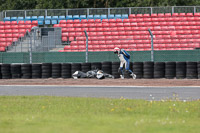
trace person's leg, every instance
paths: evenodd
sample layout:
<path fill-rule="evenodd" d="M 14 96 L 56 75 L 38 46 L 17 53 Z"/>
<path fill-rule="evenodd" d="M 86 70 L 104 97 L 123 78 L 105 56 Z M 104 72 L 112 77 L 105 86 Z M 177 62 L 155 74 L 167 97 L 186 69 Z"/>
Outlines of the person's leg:
<path fill-rule="evenodd" d="M 126 71 L 127 72 L 131 75 L 133 79 L 136 79 L 136 75 L 131 71 L 133 70 L 130 70 L 129 65 L 130 67 L 130 63 L 129 60 L 127 60 L 125 65 Z"/>
<path fill-rule="evenodd" d="M 120 74 L 121 79 L 124 79 L 124 75 L 123 68 L 124 62 L 120 62 L 119 72 Z"/>

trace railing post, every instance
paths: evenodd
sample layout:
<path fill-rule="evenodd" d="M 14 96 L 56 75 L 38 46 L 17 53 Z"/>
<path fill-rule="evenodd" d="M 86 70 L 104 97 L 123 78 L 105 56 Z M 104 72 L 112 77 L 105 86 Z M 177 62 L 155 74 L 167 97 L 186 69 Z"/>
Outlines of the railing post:
<path fill-rule="evenodd" d="M 153 14 L 153 9 L 154 8 L 150 7 L 151 11 L 151 14 Z"/>
<path fill-rule="evenodd" d="M 84 30 L 84 31 L 86 38 L 86 59 L 85 61 L 87 64 L 88 60 L 88 35 L 86 30 Z"/>
<path fill-rule="evenodd" d="M 87 8 L 87 16 L 89 16 L 89 8 Z"/>
<path fill-rule="evenodd" d="M 110 13 L 110 8 L 108 8 L 108 14 L 107 14 L 109 17 Z"/>
<path fill-rule="evenodd" d="M 196 6 L 194 6 L 194 13 L 196 13 Z"/>
<path fill-rule="evenodd" d="M 149 32 L 151 36 L 151 61 L 154 61 L 154 52 L 153 39 L 153 35 L 150 29 L 148 29 Z"/>
<path fill-rule="evenodd" d="M 131 8 L 129 6 L 129 16 L 131 13 Z"/>
<path fill-rule="evenodd" d="M 174 12 L 174 6 L 172 6 L 172 15 Z"/>

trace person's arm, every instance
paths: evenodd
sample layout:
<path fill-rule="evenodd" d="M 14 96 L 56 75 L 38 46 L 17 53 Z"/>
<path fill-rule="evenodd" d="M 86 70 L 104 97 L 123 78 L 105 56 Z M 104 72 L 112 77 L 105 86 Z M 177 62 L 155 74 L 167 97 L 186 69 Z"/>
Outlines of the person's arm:
<path fill-rule="evenodd" d="M 124 55 L 129 59 L 130 58 L 130 54 L 123 49 L 121 50 L 123 54 Z"/>

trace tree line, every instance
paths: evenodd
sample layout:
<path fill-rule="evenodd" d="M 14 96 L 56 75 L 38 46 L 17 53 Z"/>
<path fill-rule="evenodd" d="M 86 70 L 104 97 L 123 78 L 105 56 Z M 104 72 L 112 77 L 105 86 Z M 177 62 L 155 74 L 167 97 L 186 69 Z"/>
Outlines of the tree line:
<path fill-rule="evenodd" d="M 151 7 L 170 6 L 196 6 L 200 5 L 200 0 L 0 0 L 0 11 L 5 10 L 19 10 L 38 9 L 59 9 L 78 8 L 99 8 L 118 7 Z"/>

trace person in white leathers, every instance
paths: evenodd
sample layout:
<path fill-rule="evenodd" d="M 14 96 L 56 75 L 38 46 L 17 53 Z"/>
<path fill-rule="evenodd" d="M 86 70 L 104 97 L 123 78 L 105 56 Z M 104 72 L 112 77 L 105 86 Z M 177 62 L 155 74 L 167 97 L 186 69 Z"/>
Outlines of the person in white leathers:
<path fill-rule="evenodd" d="M 129 67 L 130 63 L 129 59 L 130 61 L 130 54 L 123 49 L 121 49 L 117 47 L 114 48 L 114 52 L 116 55 L 117 53 L 120 61 L 120 64 L 119 71 L 121 79 L 124 79 L 124 76 L 123 67 L 125 63 L 125 68 L 126 72 L 128 72 L 133 79 L 136 79 L 136 75 L 131 71 Z"/>

